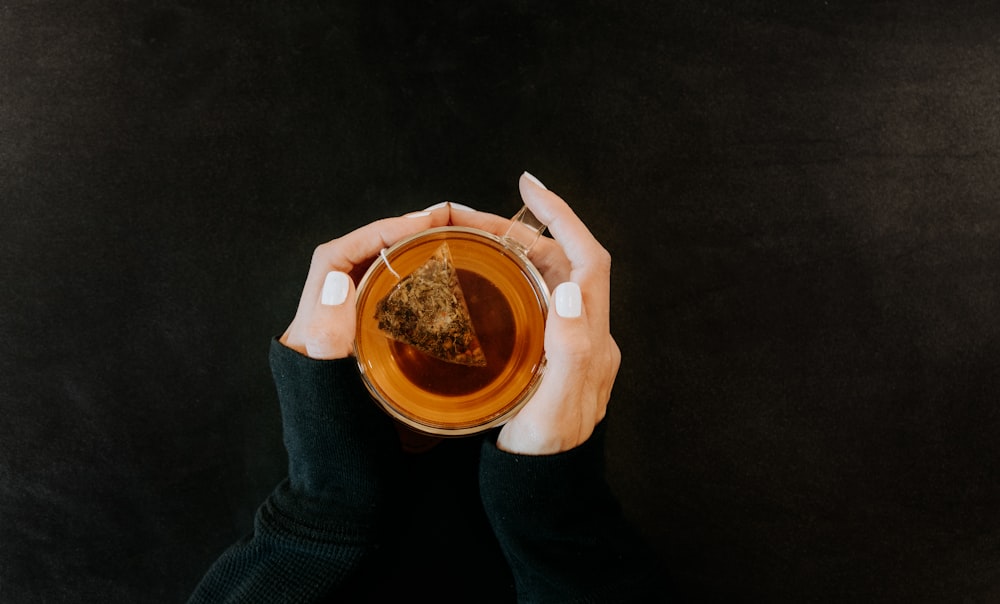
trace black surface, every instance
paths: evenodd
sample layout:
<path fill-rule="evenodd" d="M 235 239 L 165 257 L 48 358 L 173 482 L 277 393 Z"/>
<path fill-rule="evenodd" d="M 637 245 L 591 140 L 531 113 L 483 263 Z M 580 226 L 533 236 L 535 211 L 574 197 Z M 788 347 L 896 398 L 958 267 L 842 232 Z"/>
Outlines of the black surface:
<path fill-rule="evenodd" d="M 1000 486 L 997 468 L 1000 312 L 1000 15 L 991 2 L 542 2 L 301 4 L 305 3 L 9 2 L 0 7 L 0 304 L 0 599 L 4 602 L 181 602 L 222 548 L 247 530 L 255 507 L 282 475 L 284 462 L 276 404 L 266 364 L 267 341 L 290 321 L 313 246 L 375 219 L 448 199 L 507 215 L 517 210 L 516 177 L 527 168 L 570 201 L 614 255 L 613 328 L 624 354 L 609 437 L 611 478 L 627 512 L 660 552 L 680 593 L 696 601 L 797 602 L 1000 602 Z M 464 526 L 462 516 L 429 521 L 418 543 L 431 585 L 484 572 L 451 572 L 496 559 L 496 552 L 431 537 Z M 426 460 L 429 484 L 421 496 L 456 503 L 446 485 L 469 485 L 468 446 L 452 443 Z"/>

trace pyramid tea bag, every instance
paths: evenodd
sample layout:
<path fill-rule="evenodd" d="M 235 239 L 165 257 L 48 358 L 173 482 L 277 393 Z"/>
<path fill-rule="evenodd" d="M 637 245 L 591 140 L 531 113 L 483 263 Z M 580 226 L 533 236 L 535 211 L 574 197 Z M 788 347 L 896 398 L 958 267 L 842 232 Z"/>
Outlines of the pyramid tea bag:
<path fill-rule="evenodd" d="M 468 309 L 447 242 L 442 244 L 427 261 L 410 274 L 399 281 L 387 295 L 378 302 L 375 313 L 379 328 L 389 338 L 409 345 L 433 357 L 451 363 L 481 367 L 486 366 L 486 360 L 472 324 Z"/>

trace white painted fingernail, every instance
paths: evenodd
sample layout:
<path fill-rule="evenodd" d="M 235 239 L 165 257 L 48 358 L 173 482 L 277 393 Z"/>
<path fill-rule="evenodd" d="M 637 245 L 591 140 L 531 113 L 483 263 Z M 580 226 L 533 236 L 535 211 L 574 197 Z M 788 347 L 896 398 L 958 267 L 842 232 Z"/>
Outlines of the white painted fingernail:
<path fill-rule="evenodd" d="M 580 316 L 582 312 L 582 295 L 579 286 L 573 282 L 564 282 L 556 287 L 553 293 L 556 313 L 560 316 L 566 318 L 576 318 Z"/>
<path fill-rule="evenodd" d="M 326 276 L 322 290 L 321 299 L 321 304 L 329 306 L 336 306 L 344 303 L 348 295 L 350 284 L 348 275 L 342 272 L 336 271 L 331 271 Z"/>
<path fill-rule="evenodd" d="M 415 218 L 429 216 L 431 212 L 427 211 L 419 211 L 417 212 L 413 212 L 403 215 L 407 218 Z"/>
<path fill-rule="evenodd" d="M 444 201 L 443 201 L 428 207 L 424 209 L 425 212 L 441 208 L 448 204 L 450 202 Z"/>
<path fill-rule="evenodd" d="M 536 185 L 545 190 L 548 190 L 546 186 L 538 179 L 533 175 L 526 171 L 522 174 Z"/>
<path fill-rule="evenodd" d="M 477 211 L 472 208 L 468 206 L 459 203 L 451 202 L 451 207 L 461 211 L 472 212 Z"/>

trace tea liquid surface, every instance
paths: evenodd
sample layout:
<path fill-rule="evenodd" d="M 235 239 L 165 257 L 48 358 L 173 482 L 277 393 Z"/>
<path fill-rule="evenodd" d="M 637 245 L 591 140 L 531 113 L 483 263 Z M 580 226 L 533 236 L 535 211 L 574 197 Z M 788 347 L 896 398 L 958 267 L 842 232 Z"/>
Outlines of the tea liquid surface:
<path fill-rule="evenodd" d="M 448 242 L 473 325 L 486 357 L 486 367 L 472 367 L 439 360 L 388 337 L 377 328 L 376 303 L 398 283 L 397 277 L 382 262 L 375 265 L 359 293 L 356 353 L 369 390 L 391 414 L 418 424 L 447 430 L 464 429 L 486 424 L 517 406 L 536 384 L 543 366 L 544 325 L 547 300 L 544 283 L 539 283 L 527 274 L 503 245 L 475 234 L 448 231 L 419 238 L 388 255 L 389 264 L 402 278 L 411 273 L 429 258 L 443 240 Z"/>

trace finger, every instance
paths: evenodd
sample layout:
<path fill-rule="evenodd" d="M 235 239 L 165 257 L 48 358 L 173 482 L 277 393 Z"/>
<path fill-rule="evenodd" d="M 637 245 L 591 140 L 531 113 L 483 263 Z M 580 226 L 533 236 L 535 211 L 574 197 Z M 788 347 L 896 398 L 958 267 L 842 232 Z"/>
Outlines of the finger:
<path fill-rule="evenodd" d="M 357 265 L 374 257 L 382 249 L 390 246 L 404 238 L 429 228 L 446 225 L 448 218 L 448 211 L 444 208 L 414 212 L 398 217 L 381 219 L 353 231 L 320 247 L 330 270 L 339 270 L 347 273 Z"/>
<path fill-rule="evenodd" d="M 332 270 L 349 273 L 357 266 L 374 258 L 381 250 L 394 244 L 404 238 L 436 226 L 443 226 L 448 221 L 448 211 L 442 210 L 415 212 L 403 216 L 383 219 L 369 224 L 316 248 L 303 292 L 302 301 L 314 300 L 318 297 L 326 274 Z"/>
<path fill-rule="evenodd" d="M 486 212 L 478 211 L 463 205 L 451 203 L 449 207 L 450 212 L 449 216 L 451 225 L 474 228 L 488 232 L 501 237 L 507 230 L 510 224 L 510 219 Z"/>
<path fill-rule="evenodd" d="M 551 306 L 545 329 L 545 349 L 547 368 L 546 378 L 552 377 L 551 381 L 568 383 L 581 380 L 571 377 L 579 374 L 589 363 L 593 343 L 585 314 L 583 297 L 580 286 L 573 282 L 564 282 L 553 289 Z"/>
<path fill-rule="evenodd" d="M 344 358 L 352 352 L 354 329 L 354 285 L 348 274 L 338 271 L 330 271 L 325 276 L 318 296 L 303 295 L 299 303 L 299 307 L 295 317 L 280 339 L 281 343 L 305 355 L 315 358 Z"/>
<path fill-rule="evenodd" d="M 353 344 L 355 332 L 355 306 L 356 288 L 348 274 L 338 271 L 331 271 L 325 277 L 319 300 L 314 300 L 315 304 L 305 329 L 303 345 L 308 356 L 318 359 L 327 359 L 344 358 L 353 353 Z"/>
<path fill-rule="evenodd" d="M 519 180 L 519 188 L 524 202 L 540 221 L 547 225 L 554 238 L 561 246 L 571 266 L 569 278 L 581 286 L 592 317 L 607 317 L 609 306 L 611 256 L 562 198 L 550 191 L 533 176 L 525 172 Z"/>
<path fill-rule="evenodd" d="M 501 432 L 497 445 L 508 451 L 527 454 L 548 454 L 570 449 L 588 438 L 593 428 L 595 416 L 594 403 L 583 392 L 584 376 L 588 368 L 591 342 L 579 287 L 574 283 L 564 283 L 555 288 L 545 331 L 546 367 L 544 376 L 538 389 L 527 403 Z"/>
<path fill-rule="evenodd" d="M 450 211 L 452 210 L 475 211 L 474 209 L 466 205 L 455 202 L 447 201 L 443 201 L 423 209 L 426 211 L 438 210 L 447 207 Z"/>
<path fill-rule="evenodd" d="M 570 276 L 571 265 L 559 244 L 547 237 L 540 237 L 529 251 L 528 256 L 531 261 L 539 270 L 548 283 L 558 283 L 568 280 Z M 511 224 L 511 219 L 485 212 L 476 211 L 467 206 L 451 203 L 450 221 L 453 225 L 479 229 L 501 237 L 506 234 Z"/>
<path fill-rule="evenodd" d="M 607 252 L 563 199 L 549 190 L 536 178 L 526 172 L 519 178 L 519 188 L 523 201 L 541 222 L 546 225 L 556 241 L 561 244 L 575 271 L 589 274 L 592 270 L 602 274 L 609 272 L 610 258 Z"/>
<path fill-rule="evenodd" d="M 549 407 L 554 421 L 560 421 L 555 414 L 566 414 L 571 407 L 579 421 L 578 444 L 589 438 L 594 426 L 604 417 L 611 387 L 620 362 L 620 354 L 612 339 L 594 338 L 581 289 L 575 282 L 563 282 L 553 290 L 553 302 L 546 325 L 545 344 L 547 363 L 546 375 L 543 381 L 548 380 L 552 391 L 543 393 L 547 398 L 539 399 Z M 595 369 L 594 361 L 603 362 L 603 355 L 608 355 L 610 373 L 606 377 L 603 371 Z M 586 395 L 579 394 L 589 387 L 597 389 Z"/>

